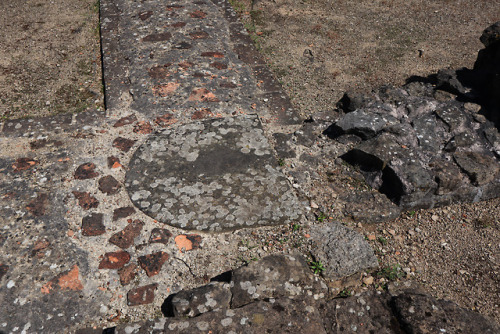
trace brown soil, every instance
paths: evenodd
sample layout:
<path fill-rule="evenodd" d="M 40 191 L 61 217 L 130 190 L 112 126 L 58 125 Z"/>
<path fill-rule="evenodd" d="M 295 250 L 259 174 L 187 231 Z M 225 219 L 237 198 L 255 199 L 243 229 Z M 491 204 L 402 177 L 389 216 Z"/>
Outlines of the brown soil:
<path fill-rule="evenodd" d="M 98 0 L 56 0 L 52 1 L 34 0 L 0 1 L 0 25 L 3 29 L 0 38 L 0 118 L 17 118 L 49 115 L 58 113 L 77 112 L 103 107 L 103 102 L 99 37 Z"/>
<path fill-rule="evenodd" d="M 402 84 L 411 76 L 427 76 L 442 68 L 472 67 L 478 50 L 483 47 L 479 40 L 482 31 L 500 18 L 500 0 L 461 1 L 451 0 L 338 0 L 334 1 L 320 0 L 254 0 L 253 11 L 250 0 L 234 0 L 234 6 L 246 12 L 247 24 L 274 72 L 296 105 L 305 113 L 332 109 L 346 90 L 368 90 L 384 84 Z"/>
<path fill-rule="evenodd" d="M 463 1 L 391 0 L 340 0 L 336 1 L 278 0 L 234 0 L 233 4 L 246 22 L 246 26 L 278 79 L 295 104 L 305 116 L 321 111 L 334 110 L 336 103 L 347 90 L 366 92 L 386 84 L 401 85 L 412 76 L 428 76 L 443 68 L 472 67 L 478 52 L 483 46 L 478 39 L 482 31 L 500 18 L 500 0 Z M 356 229 L 367 237 L 376 251 L 382 268 L 400 268 L 391 273 L 419 281 L 431 293 L 438 297 L 452 300 L 464 307 L 475 310 L 500 322 L 500 243 L 500 199 L 478 203 L 407 213 L 395 221 L 381 224 L 356 224 L 344 217 L 335 208 L 335 194 L 329 193 L 326 179 L 307 190 L 322 208 L 330 208 L 328 215 Z M 386 283 L 379 272 L 365 273 L 374 277 L 374 284 L 382 286 Z M 325 160 L 323 174 L 328 174 L 330 163 Z"/>

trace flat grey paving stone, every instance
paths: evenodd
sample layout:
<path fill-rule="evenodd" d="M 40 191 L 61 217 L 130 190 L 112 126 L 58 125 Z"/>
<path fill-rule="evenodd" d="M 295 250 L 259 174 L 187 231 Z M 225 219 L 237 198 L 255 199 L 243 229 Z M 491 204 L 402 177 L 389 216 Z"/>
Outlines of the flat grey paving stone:
<path fill-rule="evenodd" d="M 301 213 L 300 205 L 286 178 L 280 171 L 257 116 L 250 115 L 194 122 L 163 130 L 153 135 L 137 149 L 130 163 L 125 184 L 132 201 L 139 209 L 158 221 L 183 229 L 218 232 L 256 226 L 286 224 L 298 218 Z"/>

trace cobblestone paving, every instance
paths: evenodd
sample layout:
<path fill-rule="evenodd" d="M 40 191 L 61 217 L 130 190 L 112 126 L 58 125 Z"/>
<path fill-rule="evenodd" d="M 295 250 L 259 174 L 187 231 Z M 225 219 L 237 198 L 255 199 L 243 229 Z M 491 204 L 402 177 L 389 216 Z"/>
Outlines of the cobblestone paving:
<path fill-rule="evenodd" d="M 301 205 L 280 170 L 271 145 L 266 138 L 275 131 L 291 131 L 301 120 L 257 53 L 227 2 L 101 0 L 102 41 L 107 111 L 35 119 L 9 120 L 0 125 L 0 301 L 0 332 L 38 333 L 71 331 L 77 328 L 140 319 L 145 316 L 154 316 L 164 298 L 173 292 L 202 283 L 205 279 L 230 268 L 228 253 L 237 253 L 238 245 L 249 232 L 207 234 L 202 231 L 225 231 L 248 226 L 291 223 L 301 219 Z M 208 193 L 197 198 L 199 211 L 183 212 L 190 207 L 189 200 L 174 205 L 175 213 L 155 209 L 180 195 L 174 191 L 167 192 L 174 177 L 181 175 L 179 186 L 190 184 L 193 192 L 202 173 L 207 177 L 203 187 L 215 187 L 212 203 Z M 186 147 L 191 133 L 200 153 L 194 168 Z M 227 209 L 219 197 L 219 192 L 235 195 Z M 153 187 L 154 201 L 145 206 L 143 193 Z M 203 147 L 211 135 L 222 140 L 217 146 Z M 229 123 L 237 126 L 221 126 L 216 130 L 198 134 L 198 127 L 212 128 Z M 168 151 L 161 157 L 160 143 L 168 143 Z M 165 174 L 163 182 L 155 182 L 151 177 Z M 219 164 L 225 159 L 232 161 L 230 165 Z M 210 212 L 206 218 L 202 206 Z"/>

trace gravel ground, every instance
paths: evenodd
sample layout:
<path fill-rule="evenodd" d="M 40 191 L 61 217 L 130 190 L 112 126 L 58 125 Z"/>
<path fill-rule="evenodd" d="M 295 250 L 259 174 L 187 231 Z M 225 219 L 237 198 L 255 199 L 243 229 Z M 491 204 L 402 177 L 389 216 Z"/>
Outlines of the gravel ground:
<path fill-rule="evenodd" d="M 238 9 L 257 45 L 266 57 L 272 70 L 296 105 L 305 116 L 321 111 L 331 110 L 346 90 L 368 91 L 384 84 L 402 85 L 411 76 L 427 76 L 442 68 L 472 67 L 478 51 L 483 47 L 479 40 L 482 31 L 500 18 L 500 1 L 448 1 L 402 0 L 388 1 L 348 0 L 334 1 L 264 0 L 251 2 L 234 0 L 232 5 Z M 392 267 L 397 275 L 418 281 L 431 293 L 437 297 L 450 299 L 462 306 L 475 310 L 500 322 L 500 242 L 500 198 L 475 204 L 452 205 L 448 207 L 405 213 L 397 220 L 379 224 L 358 224 L 348 220 L 336 206 L 336 199 L 342 189 L 359 187 L 359 180 L 333 169 L 334 165 L 325 159 L 319 175 L 329 175 L 306 190 L 322 208 L 331 208 L 328 216 L 355 228 L 367 238 L 376 250 L 382 268 Z M 363 282 L 382 286 L 386 283 L 378 272 L 364 273 Z M 343 151 L 333 144 L 323 143 L 323 148 L 333 154 Z M 323 185 L 334 184 L 338 188 L 332 191 L 331 187 Z"/>

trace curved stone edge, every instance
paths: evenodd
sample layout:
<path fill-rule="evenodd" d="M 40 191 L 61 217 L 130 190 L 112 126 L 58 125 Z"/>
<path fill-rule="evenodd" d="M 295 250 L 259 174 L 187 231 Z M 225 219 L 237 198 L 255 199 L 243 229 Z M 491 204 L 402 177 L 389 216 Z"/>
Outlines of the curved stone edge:
<path fill-rule="evenodd" d="M 227 282 L 214 282 L 198 288 L 183 291 L 166 299 L 162 309 L 165 313 L 168 305 L 177 312 L 167 317 L 136 323 L 119 325 L 113 328 L 101 329 L 79 329 L 76 334 L 107 333 L 150 333 L 154 332 L 169 333 L 205 333 L 209 331 L 216 333 L 261 333 L 269 329 L 277 332 L 312 333 L 337 333 L 340 328 L 347 332 L 406 333 L 422 332 L 471 333 L 499 333 L 500 326 L 491 320 L 475 312 L 464 309 L 449 301 L 437 299 L 427 294 L 418 286 L 408 281 L 397 286 L 393 284 L 388 291 L 375 291 L 371 290 L 347 298 L 325 299 L 326 286 L 311 273 L 304 259 L 299 256 L 274 255 L 265 258 L 247 267 L 242 267 L 229 273 L 233 277 Z M 251 300 L 245 299 L 244 295 L 259 295 Z M 199 311 L 191 314 L 184 312 L 187 310 Z M 229 304 L 229 294 L 233 298 Z M 234 293 L 239 290 L 244 294 Z M 316 284 L 316 288 L 310 288 Z"/>

